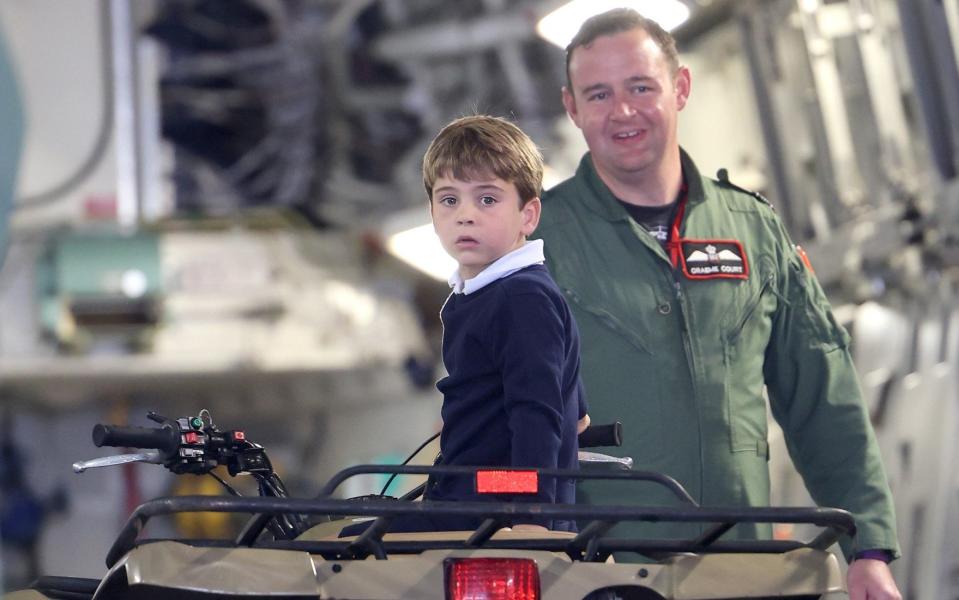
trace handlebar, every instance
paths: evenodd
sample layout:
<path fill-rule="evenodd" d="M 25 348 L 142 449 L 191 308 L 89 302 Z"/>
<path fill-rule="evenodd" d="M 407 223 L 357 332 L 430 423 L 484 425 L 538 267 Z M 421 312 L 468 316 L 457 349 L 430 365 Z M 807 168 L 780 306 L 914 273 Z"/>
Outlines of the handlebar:
<path fill-rule="evenodd" d="M 610 424 L 600 425 L 591 425 L 578 436 L 579 448 L 585 448 L 605 446 L 613 446 L 618 447 L 622 445 L 622 423 L 618 421 Z"/>
<path fill-rule="evenodd" d="M 269 459 L 262 447 L 247 440 L 242 430 L 221 430 L 214 425 L 208 411 L 204 410 L 197 416 L 169 419 L 152 412 L 147 415 L 149 419 L 159 423 L 158 427 L 127 426 L 103 424 L 95 425 L 92 432 L 93 443 L 98 447 L 108 446 L 136 449 L 137 453 L 124 456 L 119 462 L 152 462 L 160 464 L 176 474 L 188 473 L 199 474 L 209 473 L 219 466 L 226 466 L 229 474 L 248 473 L 269 478 L 274 475 Z M 118 463 L 116 458 L 105 461 L 98 459 L 76 463 L 73 469 L 82 473 L 85 469 Z M 282 483 L 275 484 L 271 478 L 267 483 L 277 486 L 278 496 L 282 493 Z"/>
<path fill-rule="evenodd" d="M 171 426 L 167 425 L 156 428 L 150 428 L 131 426 L 124 426 L 97 424 L 94 428 L 92 434 L 94 445 L 98 447 L 106 446 L 119 447 L 157 449 L 165 455 L 172 455 L 176 450 L 179 444 L 180 436 Z"/>
<path fill-rule="evenodd" d="M 146 417 L 157 423 L 159 427 L 148 427 L 96 424 L 91 434 L 96 447 L 109 446 L 136 449 L 137 453 L 106 457 L 74 463 L 74 472 L 81 473 L 90 468 L 135 462 L 159 463 L 175 474 L 210 474 L 233 495 L 240 495 L 237 491 L 212 471 L 223 465 L 232 477 L 242 473 L 251 475 L 257 480 L 260 497 L 288 497 L 288 491 L 279 476 L 274 473 L 271 463 L 262 446 L 248 440 L 243 430 L 221 430 L 214 423 L 208 410 L 204 409 L 199 415 L 172 419 L 150 412 Z M 266 515 L 265 519 L 257 520 L 260 528 L 267 526 L 279 539 L 290 539 L 305 526 L 297 515 Z"/>

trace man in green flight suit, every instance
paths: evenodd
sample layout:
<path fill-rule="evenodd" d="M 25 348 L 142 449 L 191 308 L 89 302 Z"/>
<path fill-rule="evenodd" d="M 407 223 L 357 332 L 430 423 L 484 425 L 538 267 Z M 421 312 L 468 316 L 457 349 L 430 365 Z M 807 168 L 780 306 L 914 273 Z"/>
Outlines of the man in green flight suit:
<path fill-rule="evenodd" d="M 857 535 L 841 542 L 850 565 L 848 581 L 851 599 L 901 598 L 886 563 L 899 556 L 891 496 L 850 355 L 847 334 L 836 321 L 818 282 L 771 207 L 760 197 L 735 187 L 724 177 L 717 181 L 702 177 L 677 140 L 677 119 L 690 94 L 690 70 L 680 65 L 673 38 L 653 22 L 628 9 L 616 9 L 586 21 L 566 51 L 568 82 L 562 93 L 565 108 L 589 146 L 574 176 L 543 194 L 543 215 L 536 236 L 546 239 L 547 264 L 569 300 L 582 333 L 582 373 L 595 422 L 622 420 L 625 426 L 624 452 L 635 458 L 637 469 L 661 471 L 679 480 L 702 505 L 766 505 L 770 501 L 765 386 L 773 415 L 784 430 L 789 452 L 817 504 L 849 510 L 856 519 Z M 592 502 L 669 503 L 669 499 L 653 490 L 627 498 L 611 483 L 586 489 Z M 659 524 L 642 530 L 645 535 L 690 537 L 700 531 L 700 525 L 669 528 Z M 769 536 L 769 526 L 740 526 L 728 534 L 735 537 Z"/>

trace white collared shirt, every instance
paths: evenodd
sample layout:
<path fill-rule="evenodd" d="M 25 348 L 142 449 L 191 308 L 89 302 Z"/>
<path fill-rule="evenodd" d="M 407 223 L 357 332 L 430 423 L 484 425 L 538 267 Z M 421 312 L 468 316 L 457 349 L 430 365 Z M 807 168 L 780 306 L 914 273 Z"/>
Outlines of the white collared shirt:
<path fill-rule="evenodd" d="M 449 279 L 449 284 L 455 294 L 469 294 L 477 291 L 489 284 L 531 265 L 544 263 L 543 240 L 536 240 L 528 241 L 521 247 L 499 258 L 474 277 L 464 281 L 457 269 Z"/>

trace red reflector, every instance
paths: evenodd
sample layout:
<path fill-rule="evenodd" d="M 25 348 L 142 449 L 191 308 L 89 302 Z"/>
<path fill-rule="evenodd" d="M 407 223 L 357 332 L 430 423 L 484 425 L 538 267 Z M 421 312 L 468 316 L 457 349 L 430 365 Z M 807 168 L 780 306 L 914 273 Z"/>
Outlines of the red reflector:
<path fill-rule="evenodd" d="M 194 444 L 198 442 L 198 434 L 195 432 L 188 432 L 183 435 L 183 439 L 185 443 L 190 444 Z"/>
<path fill-rule="evenodd" d="M 538 474 L 534 471 L 516 471 L 497 470 L 493 471 L 476 471 L 476 489 L 479 494 L 510 493 L 515 494 L 534 494 L 538 492 Z"/>
<path fill-rule="evenodd" d="M 241 441 L 245 440 L 245 433 L 242 431 L 237 430 L 233 432 L 233 440 L 236 441 Z"/>
<path fill-rule="evenodd" d="M 482 558 L 462 558 L 445 560 L 446 600 L 538 600 L 540 596 L 540 582 L 538 570 L 534 561 L 529 559 Z"/>

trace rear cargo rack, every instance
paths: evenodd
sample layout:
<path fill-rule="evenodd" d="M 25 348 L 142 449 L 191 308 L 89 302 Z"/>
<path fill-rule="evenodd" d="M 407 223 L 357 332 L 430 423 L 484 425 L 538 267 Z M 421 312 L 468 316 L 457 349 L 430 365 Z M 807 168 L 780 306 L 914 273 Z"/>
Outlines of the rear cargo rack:
<path fill-rule="evenodd" d="M 679 502 L 673 506 L 636 506 L 497 502 L 466 502 L 406 501 L 389 498 L 370 498 L 360 502 L 329 497 L 345 479 L 364 474 L 473 475 L 478 471 L 503 469 L 486 467 L 361 465 L 342 470 L 329 480 L 317 498 L 187 496 L 159 498 L 140 505 L 124 525 L 106 558 L 110 568 L 140 542 L 158 541 L 137 539 L 151 517 L 187 512 L 245 513 L 255 515 L 236 540 L 191 540 L 185 543 L 216 546 L 228 545 L 305 551 L 332 559 L 376 557 L 383 560 L 391 554 L 406 554 L 438 549 L 468 549 L 475 548 L 562 551 L 575 561 L 605 561 L 612 552 L 635 552 L 649 555 L 684 552 L 707 553 L 782 553 L 800 548 L 827 549 L 845 535 L 853 535 L 856 529 L 851 514 L 840 509 L 799 507 L 716 508 L 699 506 L 677 481 L 660 473 L 637 471 L 600 472 L 560 469 L 523 469 L 536 472 L 540 478 L 593 479 L 651 482 L 669 490 Z M 258 540 L 270 517 L 284 514 L 368 517 L 374 519 L 370 526 L 356 538 L 321 540 Z M 465 540 L 384 540 L 390 521 L 403 515 L 475 516 L 483 521 Z M 500 526 L 522 516 L 578 521 L 583 529 L 572 538 L 491 539 Z M 606 536 L 612 526 L 625 521 L 702 523 L 713 525 L 700 535 L 689 539 L 634 539 Z M 823 530 L 811 540 L 720 540 L 721 536 L 740 523 L 768 523 L 811 524 Z"/>

